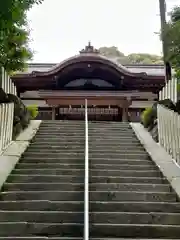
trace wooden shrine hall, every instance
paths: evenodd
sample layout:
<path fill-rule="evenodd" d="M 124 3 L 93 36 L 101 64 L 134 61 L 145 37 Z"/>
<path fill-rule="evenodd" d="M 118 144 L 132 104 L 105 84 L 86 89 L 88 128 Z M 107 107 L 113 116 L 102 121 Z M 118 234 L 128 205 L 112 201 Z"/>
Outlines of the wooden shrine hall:
<path fill-rule="evenodd" d="M 148 103 L 150 101 L 152 102 L 157 100 L 159 91 L 161 90 L 165 83 L 165 79 L 164 75 L 149 74 L 146 72 L 135 72 L 103 56 L 89 43 L 85 48 L 80 51 L 78 55 L 74 56 L 47 70 L 43 71 L 34 71 L 26 73 L 18 73 L 12 78 L 17 88 L 18 94 L 22 99 L 24 101 L 31 101 L 39 106 L 39 119 L 84 119 L 84 108 L 85 98 L 88 102 L 88 114 L 90 120 L 134 121 L 137 121 L 141 112 L 147 106 L 141 106 L 142 102 Z M 141 103 L 136 107 L 131 107 L 137 104 L 135 103 Z M 43 102 L 43 104 L 38 103 Z"/>

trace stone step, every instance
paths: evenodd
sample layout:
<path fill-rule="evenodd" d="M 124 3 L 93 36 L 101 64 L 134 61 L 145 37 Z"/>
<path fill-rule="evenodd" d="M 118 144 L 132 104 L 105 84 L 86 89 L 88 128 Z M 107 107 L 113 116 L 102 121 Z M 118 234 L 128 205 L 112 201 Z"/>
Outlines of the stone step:
<path fill-rule="evenodd" d="M 141 238 L 146 238 L 148 239 L 149 237 L 154 238 L 162 238 L 175 239 L 179 238 L 180 234 L 180 225 L 176 225 L 146 224 L 112 224 L 106 223 L 108 224 L 93 224 L 90 228 L 90 236 L 98 238 L 98 237 L 102 238 L 105 237 L 112 238 L 112 237 L 116 238 L 120 237 L 121 238 L 132 238 L 136 239 Z"/>
<path fill-rule="evenodd" d="M 92 224 L 90 227 L 90 237 L 101 238 L 106 237 L 110 238 L 115 237 L 126 238 L 149 238 L 150 235 L 153 238 L 163 238 L 178 239 L 180 235 L 180 225 L 169 225 L 147 224 L 105 224 Z M 63 236 L 74 237 L 82 237 L 84 228 L 83 229 L 83 224 L 77 223 L 38 223 L 16 222 L 2 222 L 0 225 L 0 236 L 4 237 L 9 236 L 9 233 L 14 236 L 30 235 L 38 236 L 36 235 L 45 236 L 51 236 L 55 237 L 62 236 L 61 234 L 63 233 Z"/>
<path fill-rule="evenodd" d="M 40 130 L 45 130 L 49 131 L 49 129 L 51 129 L 55 131 L 55 130 L 68 129 L 66 130 L 73 129 L 78 131 L 86 129 L 85 128 L 85 123 L 81 125 L 73 125 L 69 124 L 68 126 L 68 124 L 64 124 L 63 126 L 63 124 L 59 125 L 50 125 L 48 126 L 44 125 L 40 125 L 39 131 Z"/>
<path fill-rule="evenodd" d="M 138 201 L 163 202 L 161 201 L 168 202 L 175 202 L 176 200 L 176 195 L 175 193 L 165 192 L 148 192 L 128 191 L 91 191 L 89 192 L 90 196 L 90 201 Z M 1 201 L 30 200 L 49 200 L 68 201 L 72 200 L 77 201 L 83 201 L 84 197 L 84 192 L 82 191 L 9 191 L 7 192 L 1 192 L 0 197 Z"/>
<path fill-rule="evenodd" d="M 120 177 L 118 176 L 125 177 L 160 177 L 163 175 L 157 170 L 150 170 L 146 171 L 142 170 L 133 171 L 129 170 L 121 170 L 115 169 L 117 170 L 97 169 L 89 169 L 91 175 L 94 176 L 104 176 L 102 175 L 109 176 L 115 176 Z M 23 174 L 32 175 L 36 174 L 39 175 L 43 174 L 52 175 L 74 175 L 74 174 L 78 175 L 82 174 L 83 177 L 84 173 L 84 169 L 65 169 L 61 168 L 59 169 L 14 169 L 12 173 L 15 175 L 16 174 Z"/>
<path fill-rule="evenodd" d="M 114 135 L 110 134 L 103 137 L 99 135 L 101 135 L 102 134 L 93 135 L 87 134 L 89 135 L 89 139 L 90 141 L 95 140 L 97 141 L 102 139 L 107 140 L 113 140 L 120 141 L 125 140 L 129 141 L 134 140 L 138 141 L 135 136 L 129 135 L 125 133 L 123 134 Z M 60 139 L 58 138 L 65 139 L 72 137 L 70 138 L 74 139 L 85 139 L 85 135 L 83 134 L 75 134 L 77 135 L 70 133 L 72 134 L 66 134 L 62 133 L 57 135 L 48 133 L 50 134 L 37 134 L 35 135 L 35 139 L 40 139 L 47 138 L 51 140 L 56 139 Z"/>
<path fill-rule="evenodd" d="M 62 134 L 62 135 L 57 136 L 51 135 L 50 134 L 46 136 L 42 135 L 35 135 L 34 139 L 37 141 L 41 140 L 46 139 L 50 142 L 57 141 L 57 140 L 64 141 L 71 140 L 76 141 L 77 139 L 77 141 L 81 140 L 81 141 L 85 139 L 85 137 L 83 134 L 82 136 L 76 135 L 78 136 L 72 135 L 68 135 L 70 136 L 66 135 L 68 136 Z"/>
<path fill-rule="evenodd" d="M 94 201 L 90 201 L 89 206 L 89 210 L 95 212 L 93 211 L 106 212 L 142 212 L 148 213 L 153 212 L 176 213 L 180 213 L 180 203 L 178 202 L 132 202 L 134 201 L 130 202 L 129 201 L 125 202 L 120 202 L 112 201 L 114 202 Z M 59 201 L 39 200 L 20 200 L 16 201 L 0 201 L 0 208 L 1 210 L 18 211 L 25 211 L 23 210 L 32 211 L 84 211 L 84 201 Z"/>
<path fill-rule="evenodd" d="M 124 141 L 124 144 L 125 142 L 128 146 L 128 143 L 139 143 L 139 140 L 134 137 L 135 138 L 131 137 L 123 136 L 116 137 L 112 136 L 106 137 L 100 137 L 96 136 L 98 137 L 89 137 L 89 144 L 94 143 L 99 143 L 97 142 L 102 141 L 101 144 L 105 142 L 111 142 L 112 145 L 115 141 L 116 143 L 118 142 L 119 144 Z M 79 138 L 80 137 L 77 137 L 77 141 Z M 52 137 L 51 140 L 53 139 Z"/>
<path fill-rule="evenodd" d="M 113 155 L 117 156 L 121 154 L 126 154 L 126 152 L 129 156 L 130 152 L 132 154 L 148 155 L 146 151 L 145 153 L 145 150 L 139 149 L 141 150 L 135 149 L 131 151 L 130 150 L 125 148 L 119 149 L 113 149 L 107 148 L 97 149 L 89 148 L 89 155 L 106 155 L 108 156 Z M 67 148 L 61 149 L 40 149 L 42 150 L 35 148 L 37 149 L 32 149 L 31 147 L 26 150 L 26 154 L 45 153 L 49 155 L 50 154 L 74 154 L 72 155 L 79 154 L 84 154 L 85 152 L 85 146 L 80 147 L 82 148 L 77 149 L 71 148 L 73 149 L 65 149 Z"/>
<path fill-rule="evenodd" d="M 93 121 L 89 120 L 88 122 L 89 126 L 93 126 L 95 127 L 99 125 L 102 126 L 106 126 L 104 127 L 109 126 L 118 126 L 118 127 L 120 126 L 131 127 L 129 122 L 124 122 L 110 121 Z"/>
<path fill-rule="evenodd" d="M 105 139 L 101 142 L 96 141 L 96 140 L 95 138 L 92 142 L 91 139 L 89 139 L 89 146 L 97 146 L 102 147 L 100 146 L 104 147 L 106 146 L 113 147 L 117 147 L 122 146 L 127 147 L 125 146 L 129 147 L 127 146 L 132 147 L 142 147 L 141 142 L 140 144 L 139 140 L 135 139 L 132 139 L 132 141 L 129 141 L 129 139 L 127 140 L 124 139 L 124 141 L 113 141 L 112 139 L 112 142 Z M 38 143 L 37 141 L 37 144 L 41 144 L 40 140 Z"/>
<path fill-rule="evenodd" d="M 142 202 L 144 201 L 138 202 L 132 201 L 131 203 L 130 201 L 124 202 L 108 202 L 100 201 L 102 202 L 96 201 L 98 202 L 93 201 L 95 202 L 90 202 L 90 211 L 109 212 L 136 212 L 147 213 L 156 212 L 161 213 L 159 212 L 170 213 L 176 213 L 180 214 L 180 203 L 178 202 Z"/>
<path fill-rule="evenodd" d="M 100 142 L 96 141 L 95 137 L 92 141 L 91 137 L 89 140 L 89 145 L 96 146 L 97 142 L 99 146 L 103 146 L 105 145 L 112 146 L 116 146 L 118 147 L 119 145 L 134 146 L 142 146 L 138 139 L 134 138 L 128 139 L 122 139 L 125 141 L 119 141 L 115 139 L 116 140 L 111 139 L 111 141 L 105 138 L 101 139 L 104 141 Z M 82 136 L 79 140 L 79 137 L 73 138 L 71 140 L 71 136 L 64 138 L 62 137 L 64 136 L 59 136 L 61 137 L 61 141 L 58 142 L 59 138 L 50 138 L 51 141 L 50 141 L 52 145 L 58 146 L 63 144 L 67 144 L 67 142 L 70 143 L 68 142 L 72 143 L 72 142 L 77 144 L 81 143 L 85 141 L 85 136 Z M 38 139 L 37 140 L 35 136 L 32 143 L 35 145 L 35 144 L 40 145 L 49 145 L 49 142 L 47 142 L 48 138 L 42 138 L 42 137 Z M 44 141 L 45 140 L 47 141 Z"/>
<path fill-rule="evenodd" d="M 180 213 L 159 213 L 155 212 L 147 213 L 132 212 L 134 213 L 126 212 L 89 212 L 89 221 L 90 225 L 93 224 L 100 223 L 102 224 L 108 222 L 108 224 L 151 224 L 172 225 L 178 225 L 180 221 Z M 74 222 L 79 223 L 84 223 L 84 212 L 58 211 L 28 211 L 0 211 L 0 222 L 23 222 L 24 220 L 28 222 L 45 223 L 70 223 Z"/>
<path fill-rule="evenodd" d="M 91 153 L 90 151 L 89 156 L 89 158 L 92 159 L 96 158 L 113 159 L 149 159 L 149 157 L 147 153 L 146 152 L 138 153 L 133 153 L 129 152 L 119 153 L 108 154 L 101 152 L 103 153 Z M 82 152 L 76 153 L 78 152 L 70 152 L 66 151 L 64 152 L 50 152 L 47 154 L 45 156 L 49 158 L 65 158 L 73 158 L 75 159 L 80 158 L 84 158 L 84 153 Z M 28 152 L 28 151 L 23 154 L 24 157 L 38 158 L 44 156 L 44 153 L 45 152 Z"/>
<path fill-rule="evenodd" d="M 44 236 L 44 237 L 33 236 L 25 237 L 26 236 L 22 237 L 24 236 L 19 237 L 13 236 L 10 237 L 10 236 L 6 237 L 0 237 L 0 239 L 7 240 L 83 240 L 83 238 L 69 237 L 48 237 Z M 95 240 L 101 240 L 99 239 L 92 239 Z M 120 238 L 119 240 L 121 240 Z M 146 240 L 148 240 L 147 238 Z"/>
<path fill-rule="evenodd" d="M 68 151 L 69 152 L 77 153 L 82 152 L 84 153 L 85 149 L 85 146 L 81 146 L 81 148 L 77 149 L 71 148 L 69 147 L 68 149 L 64 147 L 64 149 L 53 148 L 40 148 L 42 149 L 34 148 L 30 147 L 25 151 L 28 152 L 40 152 L 41 149 L 44 153 L 45 152 L 52 154 L 50 153 L 63 153 Z M 122 149 L 116 148 L 118 149 L 105 148 L 93 149 L 92 146 L 89 150 L 89 153 L 98 154 L 98 153 L 100 154 L 104 153 L 117 154 L 127 152 L 128 152 L 129 154 L 130 150 L 126 148 L 120 148 Z M 147 152 L 143 149 L 138 149 L 134 148 L 131 152 L 133 154 L 147 154 Z"/>
<path fill-rule="evenodd" d="M 72 143 L 77 145 L 81 144 L 85 142 L 85 136 L 80 137 L 82 138 L 77 137 L 71 138 L 71 136 L 64 138 L 63 137 L 63 136 L 58 137 L 60 138 L 44 138 L 40 137 L 39 140 L 36 136 L 32 139 L 31 143 L 41 144 L 48 145 L 48 144 L 52 145 L 56 144 L 55 145 L 59 144 L 62 145 L 69 143 L 67 144 L 72 144 Z"/>
<path fill-rule="evenodd" d="M 101 139 L 111 139 L 118 140 L 125 139 L 129 140 L 132 139 L 137 140 L 136 136 L 133 134 L 128 134 L 124 132 L 124 133 L 113 134 L 111 133 L 104 135 L 104 133 L 90 134 L 90 133 L 88 134 L 91 139 L 96 139 L 94 138 Z M 44 137 L 45 138 L 47 137 L 51 139 L 56 138 L 56 139 L 60 137 L 61 135 L 62 139 L 64 137 L 71 137 L 79 139 L 85 137 L 85 135 L 84 133 L 78 134 L 74 133 L 74 135 L 72 132 L 68 133 L 67 134 L 64 130 L 64 133 L 59 132 L 56 134 L 46 133 L 48 134 L 41 134 L 41 131 L 34 135 L 36 136 L 34 137 L 39 139 Z"/>
<path fill-rule="evenodd" d="M 74 146 L 79 145 L 84 146 L 85 142 L 85 139 L 78 140 L 74 139 L 74 140 L 70 138 L 68 139 L 64 139 L 58 140 L 60 139 L 52 140 L 51 138 L 49 142 L 48 138 L 40 139 L 42 140 L 36 140 L 35 138 L 31 140 L 31 145 L 32 143 L 35 144 L 40 144 L 49 145 L 47 144 L 51 145 L 55 145 L 59 144 L 59 146 L 63 146 L 68 144 L 69 145 L 76 145 Z"/>
<path fill-rule="evenodd" d="M 30 223 L 24 221 L 20 222 L 1 222 L 0 225 L 0 236 L 4 237 L 8 237 L 11 233 L 12 236 L 19 236 L 19 237 L 24 235 L 27 236 L 43 236 L 45 237 L 50 236 L 54 236 L 59 237 L 57 236 L 62 236 L 62 232 L 64 237 L 66 236 L 69 237 L 73 237 L 77 236 L 78 237 L 82 237 L 84 228 L 83 225 L 85 224 L 77 223 Z"/>
<path fill-rule="evenodd" d="M 70 129 L 70 128 L 75 130 L 78 129 L 76 130 L 81 130 L 85 129 L 85 123 L 80 125 L 74 124 L 68 124 L 52 125 L 45 125 L 41 124 L 39 130 L 42 130 L 40 129 L 45 130 L 45 129 L 47 130 L 51 129 L 54 130 L 59 129 L 57 130 L 62 129 L 66 129 L 64 128 L 69 129 Z"/>
<path fill-rule="evenodd" d="M 80 183 L 84 182 L 84 175 L 80 176 L 74 175 L 50 175 L 40 174 L 42 175 L 34 174 L 29 175 L 25 174 L 12 174 L 8 177 L 7 182 L 12 183 L 17 183 L 36 182 L 51 182 L 55 183 L 64 182 L 69 182 Z M 156 184 L 167 183 L 167 179 L 160 177 L 146 177 L 148 176 L 142 177 L 127 177 L 119 176 L 121 175 L 114 177 L 105 175 L 103 176 L 98 175 L 100 176 L 90 176 L 89 182 L 92 183 L 147 183 Z"/>
<path fill-rule="evenodd" d="M 80 144 L 76 143 L 70 145 L 66 143 L 62 144 L 62 143 L 60 144 L 56 143 L 52 145 L 46 144 L 42 142 L 43 143 L 36 142 L 38 143 L 32 143 L 30 146 L 31 149 L 38 149 L 42 150 L 47 149 L 80 149 L 83 147 Z M 145 150 L 144 149 L 139 143 L 139 145 L 135 144 L 124 144 L 120 143 L 115 145 L 111 145 L 97 144 L 99 145 L 95 144 L 91 143 L 90 145 L 89 143 L 89 147 L 93 149 L 94 147 L 96 151 L 97 150 L 100 150 L 104 148 L 112 149 L 116 150 L 117 149 L 127 149 L 131 151 L 135 149 L 141 150 Z"/>
<path fill-rule="evenodd" d="M 17 237 L 13 236 L 15 237 L 0 237 L 0 239 L 7 240 L 83 240 L 83 238 L 69 237 L 35 237 L 37 236 L 33 237 L 34 236 L 30 237 Z M 91 240 L 166 240 L 161 238 L 156 239 L 152 239 L 148 238 L 144 239 L 136 238 L 88 238 Z M 180 240 L 180 239 L 175 238 L 177 239 L 175 240 Z"/>
<path fill-rule="evenodd" d="M 91 214 L 90 212 L 90 218 L 89 220 L 90 224 L 95 224 L 99 223 L 101 224 L 105 223 L 112 224 L 149 224 L 172 225 L 179 225 L 180 221 L 180 213 L 157 213 L 153 212 L 149 213 L 145 213 L 133 212 L 134 213 L 126 212 L 94 212 Z"/>
<path fill-rule="evenodd" d="M 43 121 L 40 126 L 42 127 L 43 126 L 49 126 L 47 127 L 52 126 L 84 126 L 85 124 L 85 120 L 79 121 L 73 121 L 75 120 L 70 121 L 60 120 L 51 120 L 47 121 Z"/>
<path fill-rule="evenodd" d="M 115 137 L 113 136 L 117 137 L 122 136 L 132 137 L 136 137 L 135 133 L 131 130 L 127 131 L 128 130 L 121 130 L 117 129 L 113 131 L 109 130 L 105 130 L 99 131 L 98 129 L 94 131 L 90 131 L 90 129 L 88 132 L 89 136 L 99 137 L 103 135 L 104 133 L 104 137 L 108 137 L 112 136 Z"/>
<path fill-rule="evenodd" d="M 43 156 L 46 157 L 50 158 L 53 157 L 58 158 L 56 159 L 61 158 L 59 159 L 63 158 L 64 160 L 64 158 L 77 160 L 80 158 L 84 159 L 84 153 L 82 152 L 78 153 L 74 152 L 76 153 L 71 152 L 73 153 L 66 152 L 62 153 L 49 153 L 44 156 L 44 154 L 43 152 L 24 152 L 23 157 L 24 158 L 29 157 L 33 158 L 34 157 L 38 158 Z"/>
<path fill-rule="evenodd" d="M 77 201 L 83 201 L 84 197 L 84 191 L 10 191 L 6 192 L 1 192 L 0 194 L 0 198 L 2 201 L 7 200 L 29 200 L 51 200 L 70 201 L 70 200 Z"/>
<path fill-rule="evenodd" d="M 88 132 L 91 133 L 99 133 L 101 134 L 106 133 L 104 134 L 110 133 L 114 134 L 121 133 L 126 133 L 124 132 L 135 134 L 132 128 L 124 127 L 123 126 L 119 127 L 116 126 L 108 127 L 109 126 L 105 127 L 101 126 L 100 128 L 100 126 L 98 127 L 88 126 Z"/>
<path fill-rule="evenodd" d="M 92 146 L 96 146 L 97 144 L 98 143 L 98 146 L 102 146 L 103 147 L 107 145 L 107 146 L 114 147 L 122 146 L 133 147 L 137 146 L 142 148 L 142 146 L 138 139 L 134 138 L 130 139 L 120 139 L 116 140 L 110 139 L 113 141 L 111 142 L 105 138 L 101 139 L 103 140 L 103 142 L 99 142 L 98 141 L 97 138 L 89 138 L 89 145 Z M 59 138 L 57 137 L 50 138 L 52 147 L 53 146 L 57 146 L 57 147 L 70 142 L 70 143 L 72 142 L 78 145 L 84 141 L 85 141 L 85 136 L 81 136 L 81 138 L 79 138 L 79 136 L 72 137 L 72 140 L 70 135 L 69 137 L 63 138 L 63 136 L 59 136 Z M 50 144 L 46 141 L 44 143 L 43 139 L 47 141 L 48 137 L 46 138 L 41 137 L 41 136 L 37 138 L 37 135 L 33 140 L 33 145 L 31 145 L 46 146 Z M 57 142 L 54 140 L 59 140 L 57 139 L 61 138 L 61 141 Z M 123 140 L 125 141 L 122 141 Z"/>
<path fill-rule="evenodd" d="M 116 143 L 117 145 L 117 141 L 125 141 L 125 142 L 127 145 L 133 143 L 140 143 L 138 139 L 134 137 L 124 137 L 118 136 L 120 137 L 113 138 L 113 135 L 112 137 L 104 138 L 94 137 L 89 139 L 89 144 L 95 142 L 93 141 L 103 140 L 103 143 L 107 144 L 109 142 L 109 144 L 113 144 Z M 85 138 L 85 136 L 70 136 L 63 137 L 63 134 L 59 135 L 61 136 L 57 136 L 55 137 L 53 136 L 49 137 L 49 139 L 50 140 L 53 142 L 54 141 L 56 141 L 61 137 L 61 141 L 70 141 L 72 137 L 72 139 L 74 142 L 78 142 L 84 140 Z M 48 137 L 40 136 L 35 135 L 34 139 L 37 140 L 39 141 L 37 142 L 42 142 L 43 138 L 44 139 L 48 140 L 48 138 Z M 111 139 L 112 142 L 110 142 Z"/>
<path fill-rule="evenodd" d="M 29 148 L 34 149 L 41 149 L 39 150 L 43 149 L 41 150 L 48 149 L 73 149 L 71 148 L 75 149 L 78 148 L 76 149 L 80 149 L 84 146 L 82 145 L 84 144 L 75 142 L 72 144 L 68 144 L 67 142 L 61 143 L 63 142 L 57 143 L 52 144 L 54 145 L 50 145 L 46 143 L 40 142 L 42 143 L 37 142 L 33 142 L 33 144 L 32 142 Z"/>
<path fill-rule="evenodd" d="M 26 150 L 26 153 L 37 153 L 35 152 L 39 153 L 39 152 L 42 153 L 51 154 L 55 153 L 62 154 L 60 153 L 65 154 L 63 153 L 74 154 L 72 155 L 82 153 L 84 154 L 85 150 L 85 146 L 81 146 L 81 148 L 77 149 L 71 148 L 73 149 L 68 148 L 70 149 L 66 149 L 64 146 L 64 149 L 44 149 L 46 148 L 39 149 L 35 148 L 37 149 L 34 149 L 30 147 Z M 40 151 L 41 149 L 41 152 Z"/>
<path fill-rule="evenodd" d="M 84 201 L 60 201 L 40 200 L 19 200 L 17 201 L 0 201 L 0 208 L 1 210 L 18 211 L 25 211 L 23 210 L 32 211 L 77 211 L 84 211 Z M 95 203 L 91 206 L 93 206 L 97 203 Z M 99 206 L 102 204 L 98 204 Z M 177 209 L 179 209 L 178 207 L 177 205 Z"/>
<path fill-rule="evenodd" d="M 85 133 L 85 126 L 80 127 L 72 126 L 74 127 L 70 126 L 69 127 L 67 126 L 64 127 L 62 126 L 57 127 L 59 126 L 55 127 L 40 127 L 37 132 L 38 133 L 43 133 L 41 134 L 45 133 L 44 134 L 50 133 L 55 134 L 53 133 L 57 134 L 62 132 L 67 133 L 78 133 L 76 134 L 81 133 Z"/>
<path fill-rule="evenodd" d="M 82 132 L 78 132 L 74 131 L 76 132 L 70 131 L 69 133 L 65 130 L 66 131 L 53 132 L 55 133 L 51 132 L 47 132 L 47 130 L 44 134 L 42 131 L 36 133 L 35 137 L 47 137 L 45 138 L 49 137 L 52 138 L 50 137 L 54 138 L 63 137 L 61 136 L 66 137 L 84 137 L 85 135 L 84 131 Z"/>
<path fill-rule="evenodd" d="M 82 163 L 42 163 L 39 162 L 35 164 L 33 163 L 25 163 L 23 162 L 16 165 L 16 169 L 39 169 L 43 168 L 50 169 L 64 168 L 63 169 L 67 168 L 67 169 L 71 168 L 84 169 L 86 164 Z M 157 170 L 157 168 L 155 165 L 151 164 L 136 165 L 124 164 L 96 164 L 90 160 L 89 163 L 89 167 L 92 169 L 99 169 L 118 170 L 116 169 L 125 170 Z"/>
<path fill-rule="evenodd" d="M 59 121 L 53 122 L 42 122 L 40 125 L 40 127 L 52 127 L 59 126 L 57 127 L 64 126 L 76 126 L 83 127 L 85 124 L 85 120 L 82 121 L 70 122 L 61 121 L 57 122 Z"/>
<path fill-rule="evenodd" d="M 36 134 L 36 136 L 46 136 L 50 135 L 55 137 L 62 136 L 85 136 L 85 131 L 84 129 L 80 130 L 81 129 L 77 130 L 72 128 L 73 129 L 69 128 L 71 129 L 63 129 L 57 130 L 59 129 L 53 130 L 43 130 L 39 129 Z"/>
<path fill-rule="evenodd" d="M 63 211 L 26 211 L 28 210 L 20 211 L 4 211 L 0 210 L 0 223 L 3 222 L 21 222 L 25 221 L 30 223 L 31 222 L 40 223 L 44 222 L 45 223 L 73 223 L 71 222 L 78 223 L 84 223 L 84 213 L 83 211 L 79 212 Z M 1 233 L 1 229 L 0 231 Z"/>
<path fill-rule="evenodd" d="M 82 130 L 80 129 L 85 129 L 85 122 L 82 124 L 61 124 L 63 123 L 59 124 L 41 124 L 39 129 L 41 130 L 41 129 L 45 130 L 44 129 L 50 130 L 48 129 L 55 129 L 53 130 L 58 129 L 63 129 L 67 128 L 68 129 L 70 128 L 76 130 L 74 129 Z"/>
<path fill-rule="evenodd" d="M 54 127 L 44 128 L 40 127 L 38 131 L 38 133 L 42 133 L 44 134 L 52 132 L 53 133 L 57 133 L 62 132 L 69 133 L 73 131 L 73 133 L 84 132 L 85 132 L 85 124 L 84 126 L 80 128 L 72 127 Z M 109 133 L 116 134 L 121 134 L 128 133 L 136 135 L 132 129 L 122 128 L 96 128 L 98 129 L 90 128 L 89 126 L 88 130 L 89 134 L 93 134 L 98 132 L 100 133 L 111 134 Z"/>
<path fill-rule="evenodd" d="M 107 127 L 118 127 L 118 128 L 120 127 L 131 128 L 130 124 L 128 123 L 122 122 L 124 123 L 120 122 L 107 122 L 103 121 L 97 122 L 88 121 L 89 128 L 90 127 L 97 128 L 102 127 L 106 128 Z M 45 122 L 43 121 L 40 126 L 59 126 L 63 125 L 66 126 L 66 125 L 70 126 L 75 125 L 84 126 L 85 124 L 85 119 L 81 120 L 83 121 L 68 121 L 60 120 Z"/>
<path fill-rule="evenodd" d="M 89 120 L 88 123 L 88 127 L 94 129 L 105 129 L 109 128 L 109 129 L 113 128 L 117 128 L 117 129 L 121 128 L 128 129 L 132 129 L 132 128 L 129 123 L 127 124 L 118 124 L 120 123 L 114 124 L 110 124 L 102 123 L 102 122 L 98 124 L 99 123 L 92 124 Z"/>
<path fill-rule="evenodd" d="M 53 183 L 44 182 L 40 183 L 34 182 L 35 183 L 30 182 L 32 183 L 5 183 L 3 187 L 3 191 L 42 191 L 40 190 L 47 191 L 51 190 L 72 191 L 83 191 L 84 189 L 84 183 L 67 183 L 69 182 Z M 153 192 L 170 192 L 171 188 L 169 184 L 145 184 L 125 183 L 90 183 L 89 186 L 89 190 L 92 191 L 122 191 L 137 191 L 142 192 L 140 191 Z"/>
<path fill-rule="evenodd" d="M 70 164 L 84 164 L 85 160 L 84 161 L 84 157 L 77 159 L 79 160 L 75 159 L 75 160 L 71 158 L 61 158 L 43 157 L 42 156 L 37 158 L 33 157 L 34 158 L 29 157 L 21 158 L 22 159 L 18 162 L 21 164 L 43 164 L 54 164 L 52 165 L 56 166 L 56 164 L 61 164 L 65 163 Z M 113 159 L 95 158 L 90 158 L 89 161 L 90 164 L 101 164 L 110 165 L 112 166 L 113 164 L 126 165 L 132 166 L 135 165 L 139 165 L 137 166 L 143 165 L 150 166 L 155 165 L 151 160 L 147 159 L 143 160 L 133 159 Z"/>
<path fill-rule="evenodd" d="M 57 130 L 59 129 L 54 130 L 48 129 L 50 130 L 44 130 L 42 131 L 41 129 L 37 131 L 36 135 L 42 136 L 40 135 L 48 136 L 50 133 L 53 136 L 66 135 L 68 136 L 73 135 L 77 136 L 79 135 L 83 135 L 85 134 L 85 130 L 84 129 L 80 130 L 72 129 L 67 130 L 65 127 L 64 129 Z M 136 137 L 135 133 L 131 131 L 127 131 L 117 130 L 113 132 L 111 130 L 107 131 L 102 130 L 104 131 L 102 133 L 98 131 L 88 131 L 88 135 L 91 136 L 98 137 L 102 134 L 104 134 L 106 138 L 107 137 L 112 136 L 112 135 L 116 137 L 122 136 L 135 137 Z"/>
<path fill-rule="evenodd" d="M 138 153 L 134 152 L 134 153 L 129 152 L 119 153 L 115 153 L 115 152 L 112 154 L 102 153 L 104 152 L 100 153 L 91 153 L 90 151 L 89 156 L 90 160 L 91 159 L 100 157 L 106 159 L 118 159 L 116 158 L 122 159 L 126 159 L 124 158 L 131 159 L 149 159 L 149 155 L 145 152 Z"/>
<path fill-rule="evenodd" d="M 66 141 L 55 141 L 50 143 L 46 141 L 48 140 L 46 138 L 45 141 L 32 141 L 30 147 L 35 148 L 43 148 L 43 149 L 47 147 L 48 148 L 58 148 L 62 149 L 65 145 L 68 148 L 72 147 L 75 148 L 80 148 L 85 145 L 85 141 L 84 139 L 80 141 L 74 141 L 70 139 L 69 139 Z M 89 147 L 93 147 L 98 149 L 101 148 L 110 148 L 117 149 L 122 148 L 133 149 L 135 148 L 140 149 L 144 149 L 140 143 L 140 142 L 135 143 L 131 142 L 132 143 L 126 142 L 118 142 L 109 143 L 108 145 L 108 141 L 102 143 L 100 142 L 91 141 L 90 143 L 89 141 Z"/>

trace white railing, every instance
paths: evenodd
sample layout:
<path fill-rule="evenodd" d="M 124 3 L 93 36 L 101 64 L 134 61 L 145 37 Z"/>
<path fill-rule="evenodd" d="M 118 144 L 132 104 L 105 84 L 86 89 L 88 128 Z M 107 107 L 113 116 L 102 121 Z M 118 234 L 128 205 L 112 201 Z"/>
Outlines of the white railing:
<path fill-rule="evenodd" d="M 170 99 L 175 103 L 177 102 L 178 95 L 177 92 L 177 85 L 178 81 L 177 78 L 173 77 L 172 79 L 168 81 L 161 91 L 159 93 L 159 100 Z"/>
<path fill-rule="evenodd" d="M 177 163 L 180 164 L 180 115 L 173 111 L 168 109 L 165 107 L 161 105 L 158 105 L 157 107 L 158 127 L 159 141 L 160 145 L 164 147 L 166 151 L 167 152 L 168 152 Z"/>
<path fill-rule="evenodd" d="M 14 103 L 2 103 L 4 104 L 0 104 L 0 154 L 4 151 L 7 146 L 11 143 L 12 139 L 13 124 L 14 114 Z M 8 94 L 12 94 L 17 95 L 16 87 L 7 73 L 4 69 L 4 68 L 0 66 L 0 88 L 3 89 L 4 92 Z"/>
<path fill-rule="evenodd" d="M 6 94 L 7 93 L 17 95 L 16 87 L 15 86 L 13 82 L 12 81 L 12 80 L 2 66 L 1 68 L 0 66 L 0 88 L 2 88 Z"/>
<path fill-rule="evenodd" d="M 85 178 L 84 195 L 84 240 L 89 240 L 89 148 L 88 131 L 88 106 L 87 99 L 85 99 Z"/>
<path fill-rule="evenodd" d="M 10 144 L 12 140 L 13 122 L 14 108 L 14 104 L 12 103 L 8 103 L 4 104 L 0 104 L 0 155 L 6 147 Z"/>

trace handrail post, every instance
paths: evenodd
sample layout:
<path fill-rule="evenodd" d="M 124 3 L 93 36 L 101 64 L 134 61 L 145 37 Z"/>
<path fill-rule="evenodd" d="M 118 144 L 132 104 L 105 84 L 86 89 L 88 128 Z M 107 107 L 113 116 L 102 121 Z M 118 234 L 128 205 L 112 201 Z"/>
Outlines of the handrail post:
<path fill-rule="evenodd" d="M 84 195 L 84 240 L 89 240 L 89 149 L 88 132 L 88 106 L 87 99 L 85 99 L 85 178 Z"/>

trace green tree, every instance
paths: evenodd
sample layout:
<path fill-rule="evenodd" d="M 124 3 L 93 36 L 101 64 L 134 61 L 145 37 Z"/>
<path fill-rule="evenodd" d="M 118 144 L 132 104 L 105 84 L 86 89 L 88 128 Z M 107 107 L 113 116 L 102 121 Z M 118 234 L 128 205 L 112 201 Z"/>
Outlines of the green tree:
<path fill-rule="evenodd" d="M 110 58 L 113 57 L 113 58 L 115 57 L 119 58 L 117 57 L 124 57 L 124 54 L 118 50 L 118 48 L 114 46 L 110 46 L 112 47 L 103 47 L 99 48 L 100 53 L 105 56 Z"/>
<path fill-rule="evenodd" d="M 137 53 L 139 54 L 134 53 L 132 54 L 130 54 L 126 57 L 129 59 L 130 63 L 134 63 L 138 64 L 136 63 L 143 64 L 161 64 L 163 63 L 162 58 L 161 56 L 153 55 L 146 53 Z"/>
<path fill-rule="evenodd" d="M 100 53 L 105 56 L 112 59 L 112 58 L 118 62 L 118 63 L 123 64 L 161 64 L 163 63 L 162 58 L 161 56 L 153 55 L 146 53 L 133 53 L 126 56 L 125 54 L 118 50 L 118 48 L 114 46 L 110 47 L 103 47 L 99 48 Z"/>
<path fill-rule="evenodd" d="M 5 67 L 8 72 L 19 70 L 23 70 L 25 66 L 25 62 L 30 59 L 31 59 L 32 55 L 32 50 L 28 47 L 29 37 L 29 33 L 27 21 L 27 11 L 35 4 L 40 4 L 44 0 L 4 0 L 6 1 L 1 0 L 0 3 L 0 60 L 0 64 Z"/>
<path fill-rule="evenodd" d="M 172 65 L 173 67 L 177 72 L 177 75 L 179 78 L 180 74 L 179 70 L 180 68 L 180 7 L 175 7 L 170 14 L 170 20 L 167 24 L 165 31 L 165 35 L 167 43 L 168 51 L 168 59 Z"/>

